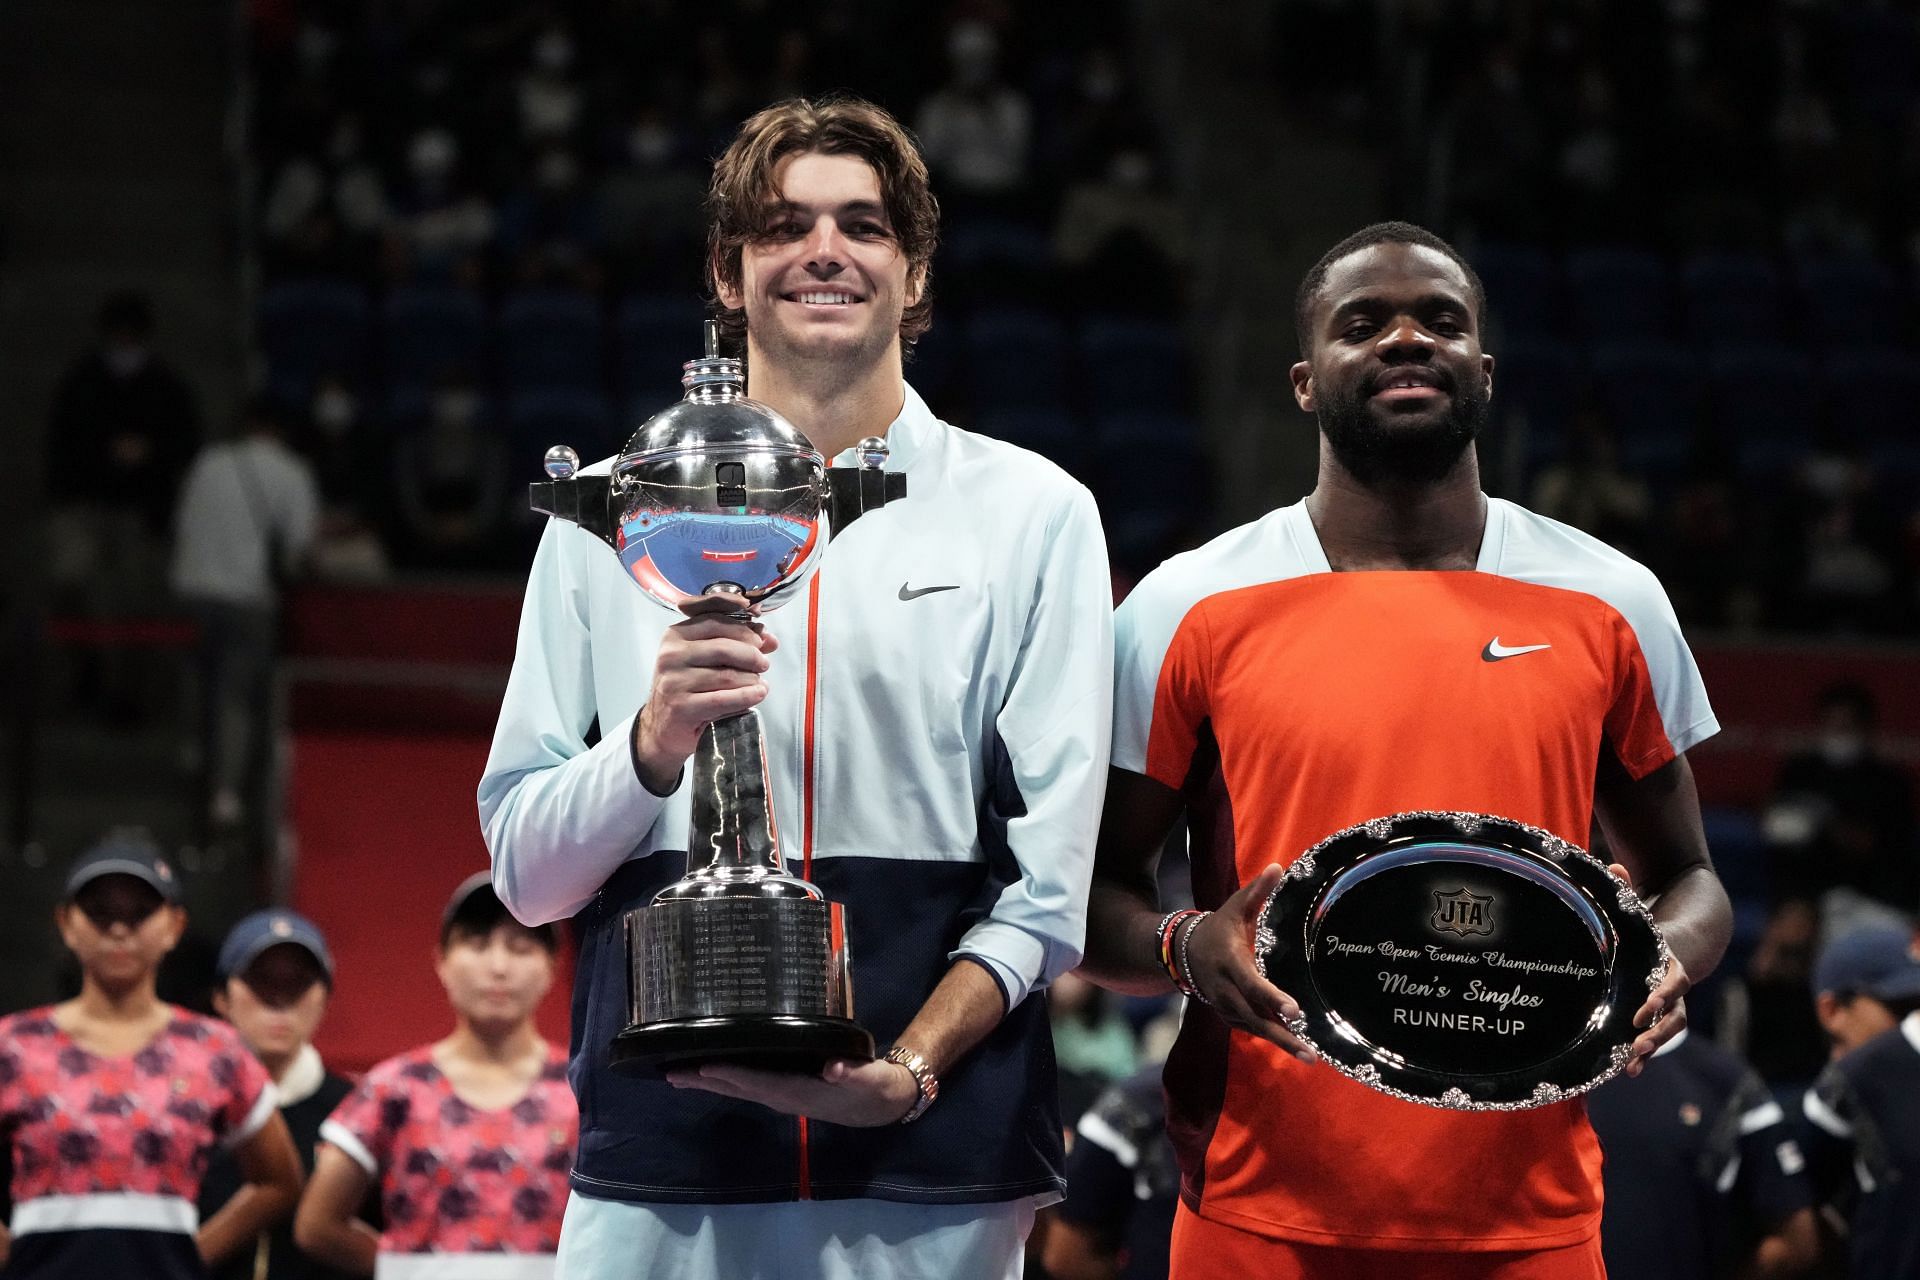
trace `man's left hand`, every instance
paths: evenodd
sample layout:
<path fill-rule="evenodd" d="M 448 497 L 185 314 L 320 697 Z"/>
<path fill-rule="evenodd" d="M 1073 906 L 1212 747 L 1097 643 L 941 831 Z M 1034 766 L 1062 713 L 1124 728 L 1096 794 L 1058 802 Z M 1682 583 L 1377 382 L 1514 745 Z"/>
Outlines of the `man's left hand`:
<path fill-rule="evenodd" d="M 1633 1026 L 1647 1028 L 1633 1043 L 1634 1056 L 1624 1070 L 1629 1077 L 1637 1077 L 1655 1052 L 1685 1029 L 1687 1020 L 1684 998 L 1691 986 L 1691 981 L 1679 957 L 1670 955 L 1666 975 L 1633 1017 Z M 1631 885 L 1631 878 L 1623 864 L 1611 864 L 1609 870 L 1620 879 Z"/>
<path fill-rule="evenodd" d="M 710 1064 L 691 1071 L 668 1072 L 667 1079 L 677 1088 L 693 1088 L 760 1104 L 781 1112 L 851 1127 L 879 1127 L 899 1122 L 919 1100 L 918 1086 L 912 1073 L 899 1063 L 877 1060 L 862 1062 L 839 1060 L 828 1063 L 818 1076 L 764 1071 L 734 1065 Z"/>

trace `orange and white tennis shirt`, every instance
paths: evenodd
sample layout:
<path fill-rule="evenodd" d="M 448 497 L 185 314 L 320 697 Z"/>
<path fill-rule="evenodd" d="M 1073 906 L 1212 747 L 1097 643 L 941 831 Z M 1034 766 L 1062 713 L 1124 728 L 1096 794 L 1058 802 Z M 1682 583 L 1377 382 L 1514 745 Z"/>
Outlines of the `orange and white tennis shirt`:
<path fill-rule="evenodd" d="M 1696 667 L 1662 588 L 1647 569 L 1589 536 L 1500 499 L 1489 499 L 1483 544 L 1474 572 L 1332 572 L 1303 502 L 1281 509 L 1162 564 L 1126 600 L 1117 614 L 1114 764 L 1183 791 L 1188 804 L 1195 901 L 1213 909 L 1270 863 L 1285 864 L 1329 834 L 1372 818 L 1412 810 L 1462 810 L 1502 815 L 1542 827 L 1582 846 L 1588 844 L 1597 764 L 1603 750 L 1640 778 L 1718 730 Z M 1190 1009 L 1166 1068 L 1169 1126 L 1181 1160 L 1183 1199 L 1201 1216 L 1264 1234 L 1318 1244 L 1368 1248 L 1522 1250 L 1582 1242 L 1599 1229 L 1601 1151 L 1579 1100 L 1519 1113 L 1454 1113 L 1394 1100 L 1319 1065 L 1309 1067 L 1201 1009 Z"/>

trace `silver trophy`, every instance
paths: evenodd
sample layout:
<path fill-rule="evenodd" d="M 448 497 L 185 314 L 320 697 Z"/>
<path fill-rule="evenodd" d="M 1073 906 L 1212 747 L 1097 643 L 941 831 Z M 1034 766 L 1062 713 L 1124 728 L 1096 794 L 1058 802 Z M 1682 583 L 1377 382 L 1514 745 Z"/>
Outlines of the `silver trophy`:
<path fill-rule="evenodd" d="M 832 1058 L 870 1059 L 873 1036 L 854 1022 L 844 908 L 784 868 L 767 778 L 760 719 L 751 709 L 708 725 L 688 766 L 692 808 L 688 874 L 627 914 L 630 1024 L 614 1038 L 609 1054 L 615 1068 L 661 1068 L 724 1060 L 775 1069 L 813 1071 Z M 531 485 L 534 509 L 579 522 L 611 545 L 636 585 L 672 610 L 698 597 L 727 592 L 747 600 L 743 620 L 765 613 L 792 598 L 818 567 L 833 516 L 849 519 L 891 497 L 884 440 L 870 439 L 860 446 L 869 476 L 834 484 L 825 460 L 800 431 L 769 407 L 745 397 L 741 361 L 719 357 L 716 326 L 708 322 L 705 357 L 684 365 L 685 397 L 638 428 L 605 477 L 578 476 L 578 454 L 561 445 L 546 454 L 550 483 Z"/>

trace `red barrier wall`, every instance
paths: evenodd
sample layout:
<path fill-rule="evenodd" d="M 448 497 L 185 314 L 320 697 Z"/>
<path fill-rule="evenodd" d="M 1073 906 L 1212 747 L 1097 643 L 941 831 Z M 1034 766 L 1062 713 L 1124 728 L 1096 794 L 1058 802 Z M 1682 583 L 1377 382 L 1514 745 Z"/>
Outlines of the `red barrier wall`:
<path fill-rule="evenodd" d="M 298 844 L 293 906 L 319 923 L 336 955 L 337 982 L 329 1012 L 315 1043 L 335 1069 L 354 1071 L 449 1031 L 453 1021 L 433 968 L 440 913 L 461 878 L 488 865 L 475 807 L 475 789 L 488 751 L 485 738 L 303 734 L 292 745 L 290 817 Z M 538 1017 L 543 1034 L 561 1044 L 567 1042 L 571 957 L 563 950 L 561 969 Z"/>

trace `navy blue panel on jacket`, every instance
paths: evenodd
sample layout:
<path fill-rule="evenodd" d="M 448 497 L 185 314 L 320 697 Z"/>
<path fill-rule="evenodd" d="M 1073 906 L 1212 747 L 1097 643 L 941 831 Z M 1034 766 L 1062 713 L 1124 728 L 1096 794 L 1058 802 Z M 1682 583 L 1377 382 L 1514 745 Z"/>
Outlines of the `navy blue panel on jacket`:
<path fill-rule="evenodd" d="M 1850 1227 L 1851 1280 L 1911 1280 L 1920 1274 L 1920 1012 L 1908 1014 L 1900 1025 L 1865 1043 L 1833 1064 L 1806 1097 L 1809 1153 L 1823 1196 L 1841 1205 Z"/>
<path fill-rule="evenodd" d="M 572 1178 L 576 1191 L 601 1198 L 641 1202 L 733 1203 L 791 1200 L 801 1195 L 796 1121 L 760 1106 L 692 1090 L 676 1090 L 661 1078 L 611 1073 L 606 1046 L 628 1020 L 628 972 L 622 917 L 685 872 L 685 854 L 664 853 L 626 863 L 576 918 L 580 950 L 574 993 L 572 1078 L 582 1111 L 581 1146 Z M 859 1130 L 816 1122 L 809 1126 L 808 1172 L 813 1199 L 870 1198 L 923 1203 L 991 1203 L 1064 1190 L 1061 1126 L 1046 1000 L 1036 991 L 942 1079 L 940 1102 L 912 1125 Z M 815 861 L 811 875 L 829 899 L 846 904 L 857 1020 L 884 1046 L 902 1032 L 949 966 L 947 956 L 990 902 L 991 863 L 842 857 Z"/>

